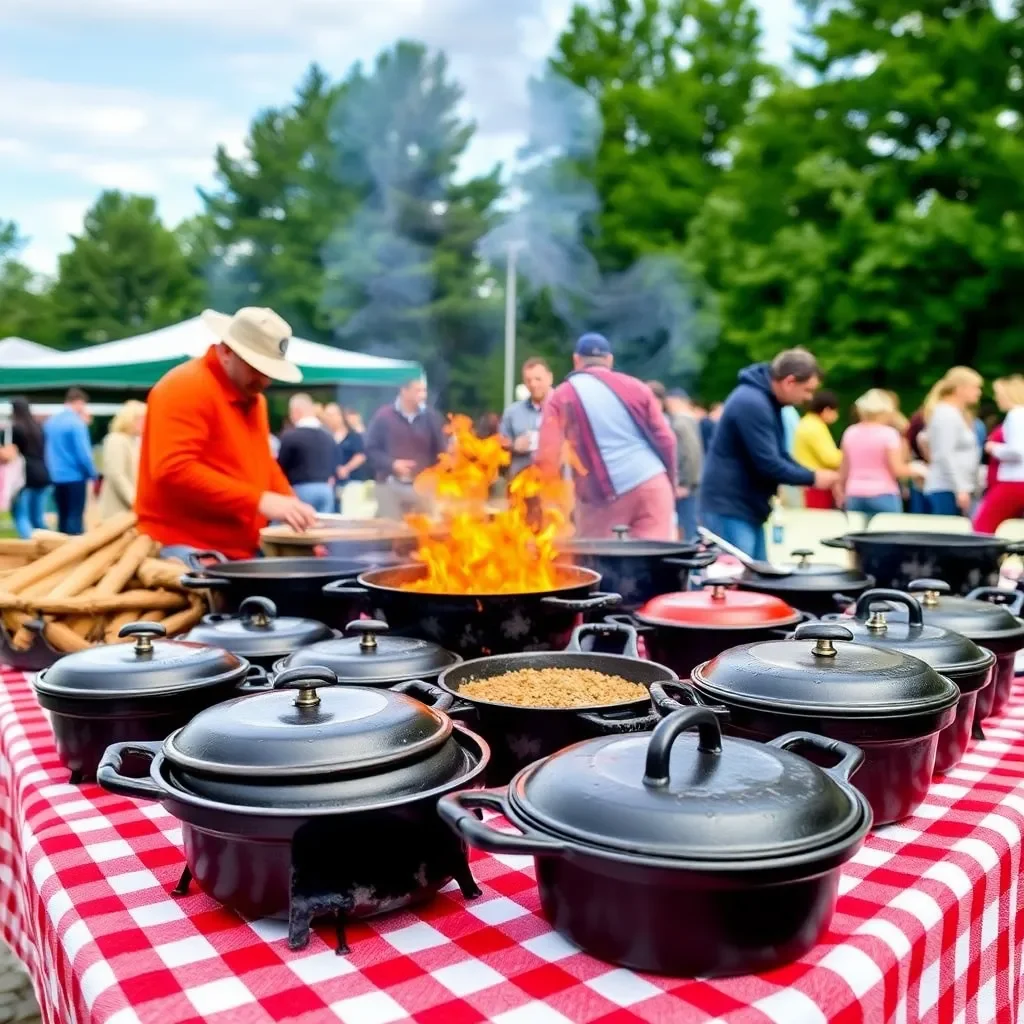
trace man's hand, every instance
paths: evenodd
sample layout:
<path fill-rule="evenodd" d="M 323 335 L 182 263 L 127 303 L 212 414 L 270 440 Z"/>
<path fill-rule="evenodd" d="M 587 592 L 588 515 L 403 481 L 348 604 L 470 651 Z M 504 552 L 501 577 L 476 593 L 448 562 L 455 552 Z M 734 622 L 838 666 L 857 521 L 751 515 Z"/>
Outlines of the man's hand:
<path fill-rule="evenodd" d="M 819 489 L 825 490 L 829 490 L 839 482 L 839 475 L 837 471 L 833 470 L 820 470 L 815 472 L 815 479 L 814 486 Z"/>
<path fill-rule="evenodd" d="M 681 499 L 686 498 L 690 496 L 690 489 L 687 487 L 681 485 L 676 487 L 675 494 L 677 499 Z"/>
<path fill-rule="evenodd" d="M 414 474 L 416 465 L 414 460 L 406 459 L 396 459 L 392 464 L 392 471 L 394 476 L 400 480 L 409 480 Z"/>
<path fill-rule="evenodd" d="M 519 454 L 524 454 L 530 452 L 531 442 L 530 434 L 526 433 L 516 437 L 513 443 L 513 451 Z"/>
<path fill-rule="evenodd" d="M 297 532 L 302 532 L 315 526 L 317 519 L 317 513 L 313 508 L 295 496 L 283 495 L 272 492 L 264 492 L 260 499 L 258 509 L 261 515 L 272 522 L 282 521 Z"/>
<path fill-rule="evenodd" d="M 965 515 L 969 514 L 972 498 L 971 494 L 968 492 L 958 492 L 956 496 L 956 503 L 961 512 Z"/>
<path fill-rule="evenodd" d="M 343 466 L 338 466 L 336 469 L 336 477 L 339 483 L 345 481 L 349 475 L 349 470 Z"/>

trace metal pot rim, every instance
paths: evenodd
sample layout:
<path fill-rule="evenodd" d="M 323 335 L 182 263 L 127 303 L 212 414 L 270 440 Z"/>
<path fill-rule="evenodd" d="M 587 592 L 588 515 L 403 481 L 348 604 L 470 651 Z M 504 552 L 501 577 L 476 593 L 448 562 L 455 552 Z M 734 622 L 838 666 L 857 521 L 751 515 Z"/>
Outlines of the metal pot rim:
<path fill-rule="evenodd" d="M 90 700 L 100 702 L 124 699 L 159 699 L 207 689 L 211 687 L 244 679 L 250 668 L 250 661 L 241 655 L 236 655 L 240 665 L 226 672 L 200 680 L 187 680 L 184 685 L 168 685 L 160 688 L 108 691 L 87 690 L 52 686 L 48 686 L 45 678 L 49 669 L 45 669 L 37 675 L 33 681 L 33 686 L 36 691 L 50 698 L 65 698 L 77 700 Z"/>
<path fill-rule="evenodd" d="M 595 571 L 582 567 L 563 565 L 559 567 L 561 571 L 571 573 L 580 577 L 573 582 L 566 582 L 548 589 L 517 592 L 497 593 L 449 593 L 438 591 L 411 591 L 399 586 L 379 581 L 379 577 L 384 574 L 400 574 L 415 570 L 420 573 L 425 572 L 425 567 L 418 563 L 412 562 L 361 572 L 356 579 L 359 584 L 375 591 L 417 596 L 426 599 L 520 599 L 541 598 L 585 586 L 599 586 L 602 576 Z"/>
<path fill-rule="evenodd" d="M 795 626 L 803 622 L 805 617 L 801 611 L 795 611 L 791 617 L 774 621 L 740 624 L 723 624 L 674 621 L 650 617 L 636 611 L 632 613 L 635 619 L 644 626 L 691 631 L 725 631 L 740 632 L 764 630 L 777 630 Z"/>

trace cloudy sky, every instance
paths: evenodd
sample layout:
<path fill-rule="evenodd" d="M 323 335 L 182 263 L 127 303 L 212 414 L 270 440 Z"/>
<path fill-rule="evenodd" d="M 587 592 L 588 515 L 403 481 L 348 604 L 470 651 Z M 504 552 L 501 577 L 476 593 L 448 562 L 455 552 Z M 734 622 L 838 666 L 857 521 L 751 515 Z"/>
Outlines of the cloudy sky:
<path fill-rule="evenodd" d="M 525 121 L 525 81 L 547 56 L 573 0 L 215 0 L 0 0 L 0 219 L 13 218 L 31 241 L 24 258 L 48 273 L 100 188 L 113 188 L 154 194 L 166 222 L 174 223 L 198 209 L 195 186 L 209 182 L 216 143 L 239 150 L 251 115 L 262 106 L 285 102 L 309 61 L 316 60 L 339 76 L 357 59 L 368 60 L 397 37 L 418 39 L 448 52 L 454 73 L 466 88 L 468 109 L 480 128 L 468 161 L 481 169 L 516 152 Z M 777 59 L 785 54 L 794 21 L 793 0 L 761 0 L 768 52 Z"/>

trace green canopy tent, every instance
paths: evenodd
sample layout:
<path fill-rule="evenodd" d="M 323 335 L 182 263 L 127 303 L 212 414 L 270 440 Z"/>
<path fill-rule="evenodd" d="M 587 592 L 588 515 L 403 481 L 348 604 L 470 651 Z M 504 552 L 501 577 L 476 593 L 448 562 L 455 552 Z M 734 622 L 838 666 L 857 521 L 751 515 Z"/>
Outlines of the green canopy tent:
<path fill-rule="evenodd" d="M 134 337 L 66 352 L 51 350 L 27 363 L 4 359 L 0 352 L 0 391 L 10 394 L 37 391 L 52 391 L 74 386 L 96 389 L 147 390 L 173 367 L 203 353 L 216 340 L 200 318 L 196 317 L 179 324 Z M 418 363 L 366 355 L 295 338 L 289 346 L 288 355 L 303 371 L 303 385 L 397 386 L 423 372 Z"/>

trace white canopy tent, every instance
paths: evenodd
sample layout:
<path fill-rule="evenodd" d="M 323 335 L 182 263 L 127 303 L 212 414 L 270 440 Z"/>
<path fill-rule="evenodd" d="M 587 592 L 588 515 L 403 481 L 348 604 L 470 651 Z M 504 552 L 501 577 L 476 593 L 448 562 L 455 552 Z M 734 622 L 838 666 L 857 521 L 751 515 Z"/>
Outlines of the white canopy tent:
<path fill-rule="evenodd" d="M 49 349 L 37 358 L 22 363 L 4 358 L 0 351 L 0 388 L 8 394 L 79 386 L 91 388 L 136 389 L 147 390 L 171 368 L 204 352 L 216 339 L 198 316 L 178 324 L 134 337 L 66 352 Z M 303 371 L 305 386 L 338 384 L 385 386 L 402 384 L 423 371 L 417 363 L 380 357 L 340 349 L 293 337 L 287 354 Z"/>
<path fill-rule="evenodd" d="M 0 368 L 25 364 L 53 354 L 55 350 L 45 345 L 15 336 L 0 339 Z"/>

